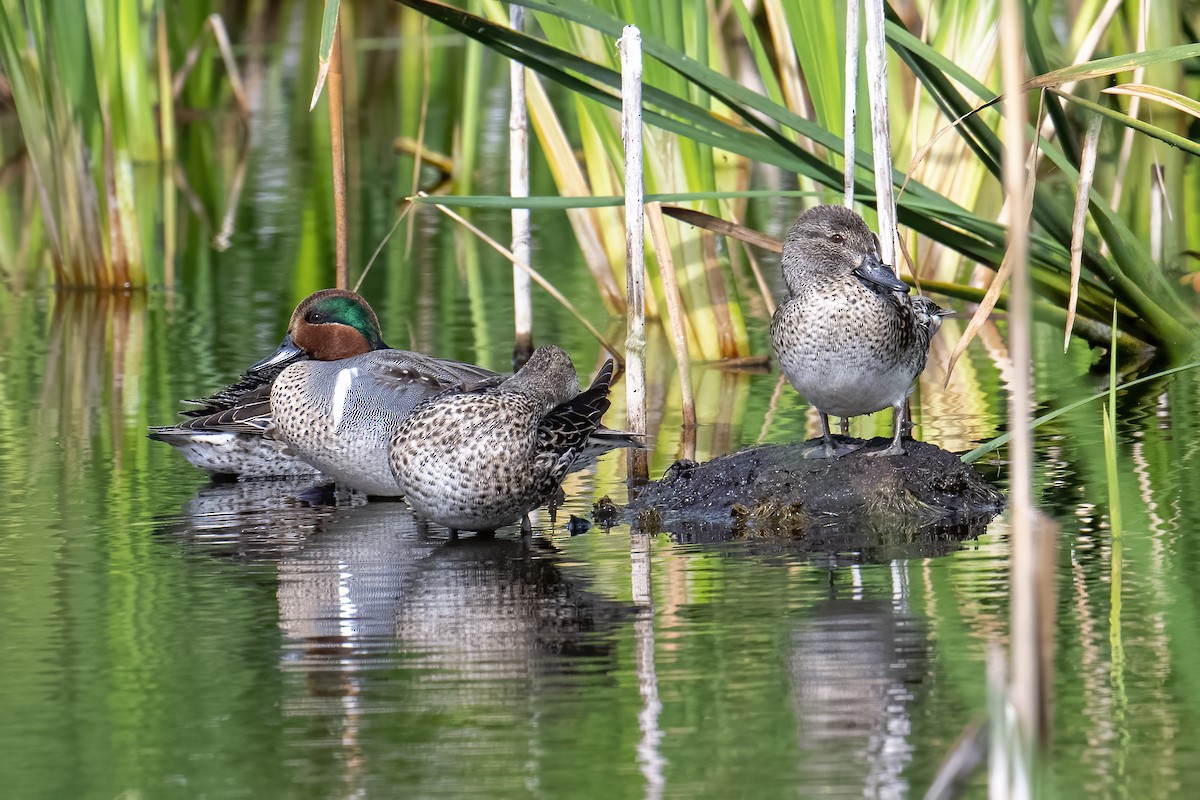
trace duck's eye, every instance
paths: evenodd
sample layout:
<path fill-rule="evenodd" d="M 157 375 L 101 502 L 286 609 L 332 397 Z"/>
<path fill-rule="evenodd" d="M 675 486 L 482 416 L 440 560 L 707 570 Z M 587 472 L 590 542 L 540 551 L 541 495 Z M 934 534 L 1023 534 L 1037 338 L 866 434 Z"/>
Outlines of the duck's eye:
<path fill-rule="evenodd" d="M 831 242 L 838 244 L 844 243 L 844 236 L 839 233 L 833 233 L 828 237 Z"/>
<path fill-rule="evenodd" d="M 319 312 L 311 312 L 307 317 L 307 322 L 311 324 L 318 324 L 324 322 L 324 316 Z"/>

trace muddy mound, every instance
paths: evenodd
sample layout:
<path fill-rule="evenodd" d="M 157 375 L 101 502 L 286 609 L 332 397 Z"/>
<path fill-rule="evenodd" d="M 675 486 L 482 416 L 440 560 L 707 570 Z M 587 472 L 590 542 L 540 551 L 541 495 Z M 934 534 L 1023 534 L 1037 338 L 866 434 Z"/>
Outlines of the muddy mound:
<path fill-rule="evenodd" d="M 703 464 L 680 460 L 671 466 L 660 480 L 641 487 L 626 509 L 596 507 L 597 521 L 621 519 L 647 530 L 667 531 L 686 541 L 719 540 L 741 537 L 786 537 L 805 540 L 814 548 L 861 549 L 888 543 L 952 542 L 978 535 L 1006 503 L 1002 493 L 956 455 L 928 443 L 906 441 L 906 455 L 874 458 L 867 454 L 888 446 L 889 439 L 875 437 L 858 450 L 836 459 L 804 459 L 804 452 L 820 442 L 759 446 L 723 456 Z M 837 436 L 839 442 L 862 442 Z"/>

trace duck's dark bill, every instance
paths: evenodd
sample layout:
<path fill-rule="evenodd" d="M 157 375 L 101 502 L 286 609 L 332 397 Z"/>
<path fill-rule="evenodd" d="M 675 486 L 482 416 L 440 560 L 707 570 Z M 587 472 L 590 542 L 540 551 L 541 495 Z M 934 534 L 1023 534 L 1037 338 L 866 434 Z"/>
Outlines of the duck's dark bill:
<path fill-rule="evenodd" d="M 910 287 L 898 278 L 889 266 L 884 265 L 872 254 L 867 254 L 861 266 L 854 270 L 854 275 L 873 288 L 877 287 L 885 290 L 906 293 L 910 292 Z"/>
<path fill-rule="evenodd" d="M 250 371 L 256 371 L 274 367 L 281 367 L 292 362 L 306 357 L 306 353 L 295 344 L 289 332 L 274 352 L 251 366 Z"/>

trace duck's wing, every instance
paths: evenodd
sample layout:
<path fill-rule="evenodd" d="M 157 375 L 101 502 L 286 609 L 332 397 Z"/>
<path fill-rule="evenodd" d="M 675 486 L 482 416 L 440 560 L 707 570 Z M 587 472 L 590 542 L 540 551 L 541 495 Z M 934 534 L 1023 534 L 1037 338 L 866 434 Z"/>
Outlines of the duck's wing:
<path fill-rule="evenodd" d="M 571 449 L 579 451 L 597 429 L 601 418 L 610 405 L 608 396 L 613 370 L 613 362 L 609 359 L 601 369 L 589 387 L 575 397 L 551 409 L 543 418 L 538 428 L 538 450 L 563 453 Z"/>
<path fill-rule="evenodd" d="M 181 415 L 187 417 L 206 417 L 236 407 L 256 392 L 260 391 L 265 387 L 269 398 L 270 387 L 278 375 L 289 364 L 277 364 L 258 369 L 250 368 L 235 382 L 206 397 L 182 401 L 199 407 L 182 411 Z"/>
<path fill-rule="evenodd" d="M 149 438 L 167 442 L 173 436 L 184 433 L 212 433 L 221 432 L 263 435 L 271 424 L 270 401 L 271 383 L 267 382 L 225 397 L 220 404 L 213 404 L 210 413 L 185 412 L 185 419 L 175 425 L 150 427 Z"/>
<path fill-rule="evenodd" d="M 424 399 L 452 391 L 479 391 L 496 386 L 503 382 L 508 376 L 474 365 L 408 351 L 389 350 L 375 351 L 364 358 L 363 369 L 383 393 L 396 393 L 406 397 L 417 397 Z"/>

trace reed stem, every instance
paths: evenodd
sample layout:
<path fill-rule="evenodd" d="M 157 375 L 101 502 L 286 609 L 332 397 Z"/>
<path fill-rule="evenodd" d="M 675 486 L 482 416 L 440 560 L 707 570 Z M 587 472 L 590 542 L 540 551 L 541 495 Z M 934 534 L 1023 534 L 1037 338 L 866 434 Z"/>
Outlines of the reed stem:
<path fill-rule="evenodd" d="M 870 100 L 876 200 L 881 251 L 881 259 L 898 273 L 898 263 L 896 259 L 897 225 L 892 179 L 892 168 L 888 104 L 888 82 L 883 0 L 865 0 L 866 20 L 866 64 Z"/>
<path fill-rule="evenodd" d="M 849 0 L 847 5 L 845 49 L 844 124 L 844 205 L 848 208 L 853 208 L 855 193 L 854 185 L 856 140 L 857 85 L 859 56 L 859 21 L 860 15 L 859 0 Z"/>
<path fill-rule="evenodd" d="M 642 70 L 641 35 L 638 27 L 630 25 L 625 27 L 618 45 L 621 54 L 622 90 L 622 137 L 625 159 L 626 268 L 627 324 L 626 357 L 627 429 L 636 434 L 646 434 L 645 335 L 645 284 L 644 180 L 643 169 L 641 90 Z M 644 450 L 631 450 L 629 459 L 630 479 L 635 482 L 648 479 L 648 461 Z"/>
<path fill-rule="evenodd" d="M 664 296 L 667 306 L 674 350 L 679 378 L 682 409 L 682 420 L 685 431 L 694 429 L 696 425 L 696 412 L 691 380 L 686 314 L 679 289 L 670 245 L 663 220 L 661 204 L 656 202 L 646 203 L 646 215 L 663 285 Z"/>
<path fill-rule="evenodd" d="M 328 107 L 331 141 L 332 174 L 335 226 L 335 252 L 336 288 L 343 289 L 348 288 L 348 264 L 349 258 L 346 214 L 347 210 L 346 167 L 343 116 L 343 80 L 340 14 L 334 28 L 328 78 Z"/>
<path fill-rule="evenodd" d="M 1003 185 L 1011 217 L 1008 228 L 1008 250 L 1005 261 L 1011 268 L 1009 307 L 1008 346 L 1013 366 L 1009 388 L 1011 543 L 1010 599 L 1011 661 L 1009 696 L 1015 715 L 1016 739 L 1013 796 L 1031 797 L 1030 772 L 1034 748 L 1043 727 L 1041 690 L 1040 615 L 1053 610 L 1040 608 L 1038 558 L 1041 548 L 1033 500 L 1032 473 L 1033 458 L 1030 413 L 1033 400 L 1031 337 L 1031 285 L 1028 261 L 1029 222 L 1025 204 L 1027 175 L 1026 100 L 1021 88 L 1025 75 L 1023 0 L 1003 0 L 1000 12 L 1000 39 L 1002 72 L 1004 145 L 1002 167 Z"/>
<path fill-rule="evenodd" d="M 511 95 L 509 121 L 510 192 L 512 197 L 527 197 L 529 192 L 528 133 L 528 111 L 526 103 L 525 66 L 513 59 L 510 63 Z M 516 369 L 527 360 L 533 349 L 531 293 L 530 277 L 519 268 L 513 267 L 514 318 L 515 335 L 513 362 Z M 511 212 L 512 238 L 511 249 L 515 259 L 530 264 L 530 210 L 526 208 L 514 208 Z M 523 30 L 526 10 L 520 5 L 511 5 L 510 26 L 518 32 Z"/>

